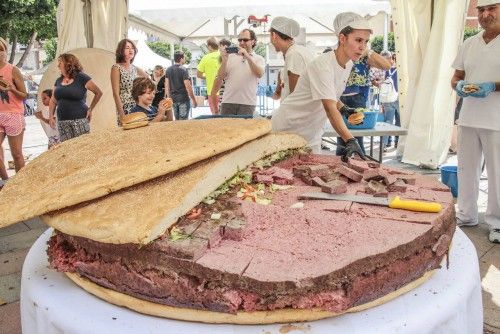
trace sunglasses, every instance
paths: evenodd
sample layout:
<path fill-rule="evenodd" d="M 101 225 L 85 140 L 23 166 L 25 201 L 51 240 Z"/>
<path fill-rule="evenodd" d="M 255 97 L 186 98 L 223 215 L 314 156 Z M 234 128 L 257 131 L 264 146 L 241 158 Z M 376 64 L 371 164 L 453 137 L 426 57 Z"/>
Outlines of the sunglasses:
<path fill-rule="evenodd" d="M 237 38 L 238 42 L 247 42 L 251 40 L 252 39 L 244 38 L 238 38 L 238 40 Z"/>

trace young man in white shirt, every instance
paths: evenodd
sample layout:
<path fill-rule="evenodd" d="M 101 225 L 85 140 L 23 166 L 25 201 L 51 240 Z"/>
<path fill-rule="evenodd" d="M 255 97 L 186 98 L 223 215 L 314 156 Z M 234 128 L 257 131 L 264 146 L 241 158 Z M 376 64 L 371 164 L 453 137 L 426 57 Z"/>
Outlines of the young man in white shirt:
<path fill-rule="evenodd" d="M 300 45 L 295 44 L 294 38 L 298 36 L 300 32 L 300 26 L 295 20 L 285 17 L 280 16 L 273 19 L 269 30 L 270 34 L 270 41 L 277 52 L 282 52 L 285 60 L 285 64 L 283 70 L 283 75 L 280 79 L 284 84 L 280 92 L 280 100 L 283 101 L 285 97 L 294 91 L 298 80 L 301 74 L 305 71 L 307 63 L 313 60 L 313 54 L 305 47 Z"/>
<path fill-rule="evenodd" d="M 220 50 L 222 61 L 212 90 L 219 91 L 223 80 L 225 80 L 225 88 L 221 103 L 221 115 L 253 115 L 255 109 L 257 98 L 257 87 L 259 78 L 264 74 L 265 59 L 252 51 L 257 42 L 255 32 L 249 29 L 244 29 L 239 34 L 238 38 L 239 48 L 237 53 L 228 54 L 227 47 Z"/>
<path fill-rule="evenodd" d="M 364 53 L 372 31 L 368 22 L 358 14 L 348 12 L 337 15 L 334 21 L 334 28 L 339 40 L 339 44 L 333 52 L 323 53 L 307 65 L 307 69 L 300 77 L 294 90 L 273 113 L 272 124 L 274 131 L 287 131 L 294 132 L 304 137 L 308 142 L 314 153 L 320 153 L 323 130 L 326 121 L 328 120 L 339 135 L 346 142 L 343 160 L 357 153 L 360 157 L 365 158 L 358 143 L 347 128 L 340 114 L 351 115 L 355 109 L 344 106 L 339 100 L 344 90 L 353 65 L 353 60 L 359 59 Z"/>
<path fill-rule="evenodd" d="M 482 156 L 484 157 L 488 174 L 488 202 L 484 220 L 490 225 L 489 241 L 500 244 L 500 35 L 500 0 L 478 0 L 477 4 L 479 25 L 485 30 L 464 41 L 452 66 L 456 69 L 450 83 L 459 96 L 463 98 L 463 103 L 458 123 L 459 127 L 458 140 L 458 197 L 457 226 L 474 226 L 478 224 L 478 209 L 477 202 L 478 198 Z"/>

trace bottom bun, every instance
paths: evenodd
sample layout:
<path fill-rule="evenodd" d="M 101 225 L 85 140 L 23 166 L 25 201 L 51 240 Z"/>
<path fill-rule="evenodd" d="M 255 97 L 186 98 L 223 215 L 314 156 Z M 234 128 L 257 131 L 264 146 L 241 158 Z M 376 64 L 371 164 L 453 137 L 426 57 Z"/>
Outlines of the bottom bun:
<path fill-rule="evenodd" d="M 308 321 L 312 321 L 336 316 L 345 313 L 362 311 L 385 303 L 417 287 L 428 280 L 434 272 L 434 270 L 427 272 L 421 277 L 394 291 L 382 297 L 367 303 L 353 307 L 342 313 L 337 313 L 325 311 L 317 308 L 311 309 L 295 309 L 289 308 L 270 311 L 239 312 L 234 314 L 169 306 L 155 303 L 136 298 L 98 285 L 83 277 L 75 273 L 65 273 L 69 278 L 79 286 L 88 292 L 110 303 L 128 308 L 144 314 L 179 320 L 209 323 L 244 324 L 261 324 L 284 323 Z"/>
<path fill-rule="evenodd" d="M 144 121 L 139 121 L 130 123 L 122 124 L 122 128 L 125 130 L 127 130 L 141 127 L 146 126 L 150 123 L 149 122 L 148 120 L 142 120 Z"/>

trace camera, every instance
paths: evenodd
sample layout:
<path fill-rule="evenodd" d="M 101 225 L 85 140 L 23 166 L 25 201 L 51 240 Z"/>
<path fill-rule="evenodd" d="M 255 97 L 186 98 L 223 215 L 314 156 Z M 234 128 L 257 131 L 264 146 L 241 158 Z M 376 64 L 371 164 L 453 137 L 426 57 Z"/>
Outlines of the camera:
<path fill-rule="evenodd" d="M 229 54 L 237 54 L 239 51 L 239 47 L 237 46 L 231 45 L 233 46 L 230 46 L 226 47 L 226 52 Z"/>

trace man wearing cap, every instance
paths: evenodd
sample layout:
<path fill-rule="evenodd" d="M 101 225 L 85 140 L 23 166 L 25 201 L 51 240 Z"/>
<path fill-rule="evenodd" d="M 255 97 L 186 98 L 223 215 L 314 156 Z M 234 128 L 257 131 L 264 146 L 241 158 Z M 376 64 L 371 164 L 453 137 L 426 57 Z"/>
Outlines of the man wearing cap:
<path fill-rule="evenodd" d="M 334 28 L 339 40 L 337 48 L 331 52 L 321 54 L 308 64 L 306 70 L 301 76 L 294 91 L 281 103 L 280 107 L 273 112 L 272 121 L 273 130 L 294 132 L 302 136 L 307 140 L 314 153 L 320 153 L 323 130 L 326 121 L 329 120 L 333 128 L 346 143 L 343 158 L 345 160 L 355 153 L 364 158 L 364 156 L 358 143 L 347 128 L 342 118 L 342 114 L 347 116 L 354 113 L 353 109 L 345 107 L 339 99 L 344 90 L 353 65 L 353 61 L 359 59 L 365 52 L 371 32 L 370 24 L 358 14 L 348 12 L 337 15 L 334 21 Z"/>
<path fill-rule="evenodd" d="M 306 47 L 295 44 L 294 38 L 298 36 L 300 32 L 300 26 L 295 20 L 284 17 L 275 17 L 271 23 L 270 34 L 270 41 L 277 52 L 282 52 L 285 60 L 285 63 L 281 80 L 284 84 L 280 92 L 280 100 L 283 101 L 285 97 L 294 91 L 298 80 L 301 74 L 305 71 L 307 63 L 314 59 L 312 54 Z"/>
<path fill-rule="evenodd" d="M 474 226 L 478 224 L 478 208 L 477 204 L 483 155 L 488 173 L 488 202 L 484 220 L 490 225 L 489 241 L 500 244 L 500 35 L 500 0 L 478 0 L 477 5 L 479 25 L 485 30 L 466 40 L 460 48 L 456 58 L 452 65 L 455 71 L 450 83 L 459 96 L 463 98 L 463 104 L 457 124 L 459 125 L 458 140 L 458 197 L 457 226 Z"/>
<path fill-rule="evenodd" d="M 217 75 L 217 79 L 212 89 L 218 91 L 223 81 L 225 85 L 224 92 L 222 98 L 220 111 L 222 115 L 253 115 L 257 100 L 257 87 L 259 78 L 264 74 L 265 59 L 252 51 L 257 42 L 255 32 L 249 29 L 244 29 L 239 33 L 238 37 L 239 49 L 237 53 L 228 54 L 226 47 L 220 49 L 222 62 Z"/>

